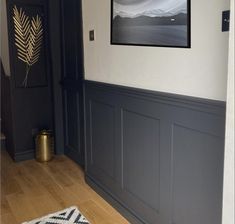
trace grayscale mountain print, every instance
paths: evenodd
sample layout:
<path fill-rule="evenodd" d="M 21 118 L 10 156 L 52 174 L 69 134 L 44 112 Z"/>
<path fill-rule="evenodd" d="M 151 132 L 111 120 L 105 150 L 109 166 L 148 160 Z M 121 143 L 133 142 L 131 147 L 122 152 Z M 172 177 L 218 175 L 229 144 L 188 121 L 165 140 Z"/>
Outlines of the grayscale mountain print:
<path fill-rule="evenodd" d="M 188 37 L 188 0 L 113 0 L 112 25 L 112 44 L 132 44 L 165 46 L 188 47 L 189 42 Z"/>

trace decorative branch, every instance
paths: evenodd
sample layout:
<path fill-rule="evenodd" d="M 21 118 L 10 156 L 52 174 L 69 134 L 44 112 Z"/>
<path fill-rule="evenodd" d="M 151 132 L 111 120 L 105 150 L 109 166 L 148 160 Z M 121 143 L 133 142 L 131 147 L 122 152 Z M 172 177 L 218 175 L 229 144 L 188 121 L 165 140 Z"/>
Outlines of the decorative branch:
<path fill-rule="evenodd" d="M 24 87 L 28 87 L 27 86 L 28 77 L 31 66 L 33 66 L 38 60 L 40 56 L 40 52 L 42 44 L 43 38 L 43 31 L 42 22 L 41 18 L 37 15 L 35 19 L 34 17 L 30 20 L 29 18 L 22 9 L 21 7 L 19 11 L 16 6 L 14 6 L 13 11 L 14 16 L 13 16 L 15 32 L 15 44 L 17 48 L 17 53 L 18 59 L 26 63 L 26 74 L 23 83 L 22 83 Z"/>

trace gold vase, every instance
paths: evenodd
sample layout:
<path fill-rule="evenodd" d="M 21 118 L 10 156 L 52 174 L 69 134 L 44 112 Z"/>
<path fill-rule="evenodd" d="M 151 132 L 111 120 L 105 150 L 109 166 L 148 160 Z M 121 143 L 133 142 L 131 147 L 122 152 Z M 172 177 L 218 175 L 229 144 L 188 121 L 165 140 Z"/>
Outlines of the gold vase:
<path fill-rule="evenodd" d="M 43 130 L 37 135 L 35 140 L 36 146 L 36 160 L 39 162 L 46 162 L 50 161 L 53 157 L 54 151 L 54 140 L 53 136 L 51 132 L 46 130 Z"/>

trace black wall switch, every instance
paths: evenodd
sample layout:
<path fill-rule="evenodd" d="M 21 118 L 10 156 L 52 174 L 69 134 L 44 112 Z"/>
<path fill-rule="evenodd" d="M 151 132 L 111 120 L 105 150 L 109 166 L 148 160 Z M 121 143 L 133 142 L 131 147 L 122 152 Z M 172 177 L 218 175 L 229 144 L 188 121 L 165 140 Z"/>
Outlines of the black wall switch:
<path fill-rule="evenodd" d="M 89 33 L 89 39 L 90 41 L 94 41 L 95 39 L 95 34 L 94 30 L 90 30 Z"/>
<path fill-rule="evenodd" d="M 226 10 L 228 11 L 223 11 L 222 16 L 222 32 L 224 32 L 229 31 L 230 21 L 230 10 Z"/>

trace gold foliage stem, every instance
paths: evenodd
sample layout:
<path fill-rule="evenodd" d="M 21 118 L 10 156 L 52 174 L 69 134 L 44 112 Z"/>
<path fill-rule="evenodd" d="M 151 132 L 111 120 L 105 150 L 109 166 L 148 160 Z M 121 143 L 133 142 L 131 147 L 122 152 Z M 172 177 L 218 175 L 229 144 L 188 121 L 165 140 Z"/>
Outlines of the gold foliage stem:
<path fill-rule="evenodd" d="M 24 87 L 27 87 L 28 80 L 29 70 L 30 72 L 30 67 L 27 63 L 26 65 L 26 74 L 22 84 Z"/>
<path fill-rule="evenodd" d="M 42 44 L 43 38 L 43 30 L 41 17 L 37 15 L 30 20 L 29 18 L 21 8 L 18 10 L 16 6 L 14 6 L 13 11 L 13 17 L 15 32 L 15 44 L 17 48 L 17 55 L 18 59 L 26 63 L 26 73 L 25 78 L 22 84 L 26 87 L 29 73 L 31 66 L 33 66 L 38 60 L 40 56 L 40 52 Z"/>

